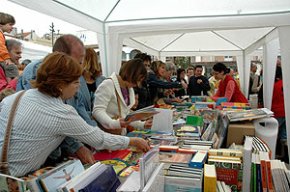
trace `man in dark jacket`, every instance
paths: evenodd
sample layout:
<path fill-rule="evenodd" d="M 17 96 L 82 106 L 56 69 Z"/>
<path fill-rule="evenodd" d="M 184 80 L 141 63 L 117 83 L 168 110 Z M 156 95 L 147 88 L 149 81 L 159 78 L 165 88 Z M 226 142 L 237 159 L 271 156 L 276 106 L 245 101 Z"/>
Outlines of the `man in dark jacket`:
<path fill-rule="evenodd" d="M 210 89 L 209 81 L 208 81 L 207 77 L 203 76 L 202 73 L 203 69 L 201 65 L 196 65 L 194 69 L 194 75 L 190 77 L 188 87 L 188 94 L 191 96 L 195 96 L 208 95 L 208 93 L 207 93 Z"/>

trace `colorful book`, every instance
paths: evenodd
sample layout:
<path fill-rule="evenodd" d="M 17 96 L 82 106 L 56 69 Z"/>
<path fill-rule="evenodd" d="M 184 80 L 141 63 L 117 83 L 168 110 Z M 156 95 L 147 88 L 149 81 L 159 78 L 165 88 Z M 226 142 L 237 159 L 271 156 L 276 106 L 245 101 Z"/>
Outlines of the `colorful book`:
<path fill-rule="evenodd" d="M 203 191 L 206 192 L 216 192 L 217 179 L 217 175 L 215 167 L 215 165 L 211 165 L 205 164 L 204 167 L 204 186 Z"/>
<path fill-rule="evenodd" d="M 84 171 L 84 168 L 80 160 L 71 160 L 66 162 L 47 172 L 39 177 L 39 179 L 40 183 L 44 190 L 45 191 L 55 191 L 57 190 L 59 186 L 75 177 L 76 176 Z"/>
<path fill-rule="evenodd" d="M 117 159 L 125 159 L 128 155 L 132 154 L 131 150 L 127 149 L 123 149 L 125 150 L 117 150 L 113 151 L 105 150 L 99 151 L 94 154 L 94 159 L 100 161 L 104 160 Z"/>
<path fill-rule="evenodd" d="M 217 180 L 222 181 L 224 181 L 226 184 L 231 186 L 231 190 L 234 191 L 240 191 L 242 187 L 242 164 L 241 162 L 225 160 L 213 159 L 208 159 L 208 164 L 212 164 L 215 165 L 217 174 Z"/>

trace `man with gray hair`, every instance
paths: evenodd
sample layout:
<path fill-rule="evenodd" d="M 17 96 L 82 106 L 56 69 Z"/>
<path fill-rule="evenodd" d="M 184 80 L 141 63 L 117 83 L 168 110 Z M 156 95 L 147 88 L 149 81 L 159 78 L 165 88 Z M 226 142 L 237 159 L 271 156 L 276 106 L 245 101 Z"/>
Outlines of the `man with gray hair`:
<path fill-rule="evenodd" d="M 19 72 L 17 66 L 15 66 L 19 64 L 19 59 L 21 58 L 22 50 L 22 46 L 21 42 L 11 39 L 7 40 L 6 41 L 6 46 L 8 51 L 10 55 L 11 61 L 15 64 L 11 64 L 7 65 L 3 62 L 0 63 L 0 91 L 6 88 L 10 88 L 15 90 L 18 78 Z"/>

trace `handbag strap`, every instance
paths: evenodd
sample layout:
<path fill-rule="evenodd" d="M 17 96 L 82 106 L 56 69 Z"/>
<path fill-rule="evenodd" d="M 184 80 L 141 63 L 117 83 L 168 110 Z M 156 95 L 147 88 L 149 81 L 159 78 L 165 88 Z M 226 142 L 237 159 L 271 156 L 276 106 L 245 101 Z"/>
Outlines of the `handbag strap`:
<path fill-rule="evenodd" d="M 2 154 L 0 164 L 0 168 L 1 172 L 5 174 L 9 174 L 8 159 L 8 152 L 10 139 L 13 122 L 15 117 L 15 113 L 20 100 L 23 95 L 24 95 L 25 91 L 23 91 L 19 93 L 14 101 L 9 114 L 8 121 L 6 128 L 5 135 L 2 147 Z"/>
<path fill-rule="evenodd" d="M 118 111 L 120 119 L 121 117 L 121 110 L 120 99 L 120 95 L 118 93 L 113 80 L 112 78 L 108 78 L 106 79 L 111 79 L 113 83 L 115 91 L 115 96 L 116 94 L 117 99 Z"/>

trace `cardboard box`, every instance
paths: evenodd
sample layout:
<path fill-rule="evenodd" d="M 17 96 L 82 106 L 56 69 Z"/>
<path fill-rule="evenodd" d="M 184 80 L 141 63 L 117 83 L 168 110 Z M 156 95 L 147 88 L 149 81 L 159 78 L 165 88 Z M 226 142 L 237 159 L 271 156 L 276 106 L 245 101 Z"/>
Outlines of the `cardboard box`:
<path fill-rule="evenodd" d="M 241 121 L 239 122 L 234 122 L 229 124 L 227 136 L 227 147 L 233 143 L 237 144 L 238 145 L 242 145 L 244 141 L 244 136 L 254 136 L 255 134 L 255 127 L 252 121 Z"/>

